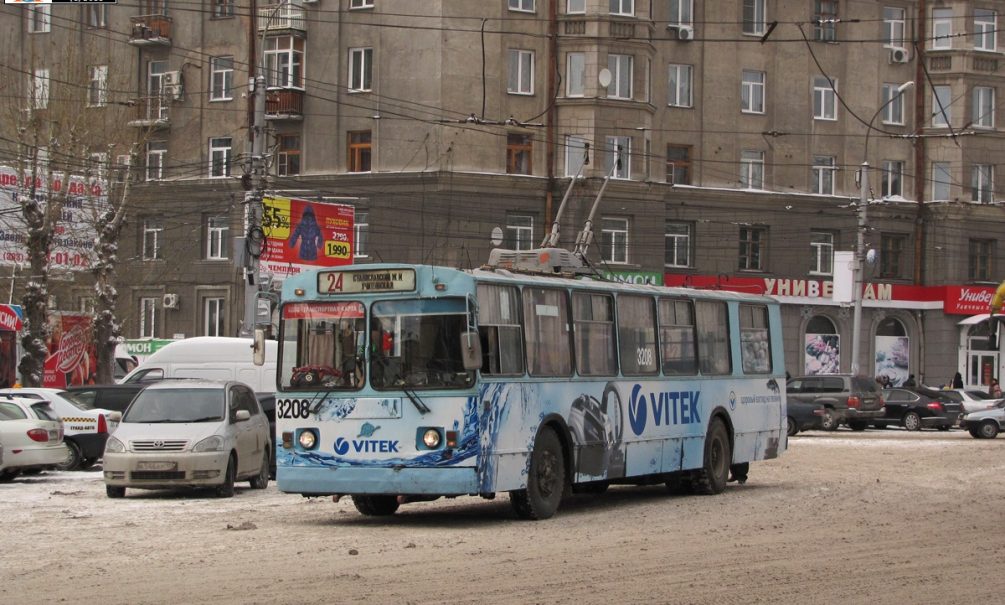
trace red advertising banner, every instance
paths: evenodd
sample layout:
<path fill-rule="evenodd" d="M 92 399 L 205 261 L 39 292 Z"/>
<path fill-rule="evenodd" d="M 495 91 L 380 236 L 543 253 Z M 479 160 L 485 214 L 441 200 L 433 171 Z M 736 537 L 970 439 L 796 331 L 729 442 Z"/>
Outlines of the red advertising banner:
<path fill-rule="evenodd" d="M 364 317 L 364 308 L 362 304 L 357 302 L 333 302 L 329 303 L 291 303 L 284 306 L 282 314 L 283 319 L 331 319 L 352 318 L 356 319 Z"/>
<path fill-rule="evenodd" d="M 19 331 L 22 327 L 21 309 L 20 306 L 7 304 L 0 304 L 0 330 L 13 331 Z"/>
<path fill-rule="evenodd" d="M 51 334 L 48 347 L 49 355 L 44 363 L 43 387 L 56 388 L 64 388 L 72 385 L 93 384 L 96 370 L 96 352 L 92 342 L 91 316 L 87 315 L 78 315 L 64 314 L 50 316 L 50 326 Z"/>
<path fill-rule="evenodd" d="M 279 278 L 299 273 L 308 268 L 351 265 L 353 261 L 354 245 L 354 206 L 343 204 L 313 202 L 299 199 L 274 197 L 263 199 L 264 211 L 262 225 L 266 240 L 263 253 L 260 259 L 263 270 L 270 272 Z"/>
<path fill-rule="evenodd" d="M 944 312 L 949 314 L 972 315 L 988 313 L 991 300 L 997 288 L 988 286 L 945 286 L 944 307 Z"/>

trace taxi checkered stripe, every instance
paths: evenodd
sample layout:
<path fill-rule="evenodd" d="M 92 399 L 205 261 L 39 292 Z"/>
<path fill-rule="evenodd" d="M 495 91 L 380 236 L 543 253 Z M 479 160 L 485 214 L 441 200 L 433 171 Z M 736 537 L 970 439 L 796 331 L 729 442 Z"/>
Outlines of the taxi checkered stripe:
<path fill-rule="evenodd" d="M 96 420 L 95 418 L 83 417 L 62 417 L 63 421 L 68 423 L 79 422 L 95 422 Z"/>

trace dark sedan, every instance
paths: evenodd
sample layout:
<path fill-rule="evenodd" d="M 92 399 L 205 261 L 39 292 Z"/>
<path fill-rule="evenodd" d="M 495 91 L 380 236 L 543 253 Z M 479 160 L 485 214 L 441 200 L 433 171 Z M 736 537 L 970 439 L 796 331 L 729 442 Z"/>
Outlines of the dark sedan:
<path fill-rule="evenodd" d="M 892 424 L 900 425 L 911 432 L 925 428 L 937 428 L 941 430 L 948 430 L 957 423 L 962 410 L 962 405 L 945 396 L 941 391 L 919 387 L 915 388 L 897 387 L 883 390 L 886 411 L 884 417 L 874 420 L 873 426 L 880 429 Z"/>
<path fill-rule="evenodd" d="M 787 401 L 787 435 L 791 437 L 802 431 L 823 429 L 823 419 L 827 410 L 824 405 L 813 402 L 802 401 L 795 398 L 789 398 Z"/>

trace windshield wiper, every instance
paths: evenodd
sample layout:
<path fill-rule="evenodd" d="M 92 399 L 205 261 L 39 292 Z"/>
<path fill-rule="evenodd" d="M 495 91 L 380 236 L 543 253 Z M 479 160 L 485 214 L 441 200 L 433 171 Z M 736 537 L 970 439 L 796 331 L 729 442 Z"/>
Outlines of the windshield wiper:
<path fill-rule="evenodd" d="M 402 389 L 411 402 L 417 409 L 423 415 L 431 411 L 429 407 L 424 403 L 415 391 L 404 385 L 402 385 Z"/>

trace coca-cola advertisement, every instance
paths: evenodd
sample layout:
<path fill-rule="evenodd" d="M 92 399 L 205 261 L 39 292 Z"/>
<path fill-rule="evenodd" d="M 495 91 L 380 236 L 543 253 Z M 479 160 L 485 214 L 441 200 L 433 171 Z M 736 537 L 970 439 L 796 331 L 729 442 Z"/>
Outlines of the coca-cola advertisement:
<path fill-rule="evenodd" d="M 71 385 L 94 384 L 96 369 L 96 350 L 92 341 L 92 321 L 90 315 L 70 314 L 50 315 L 50 338 L 48 346 L 49 354 L 44 364 L 43 387 L 64 388 Z"/>

